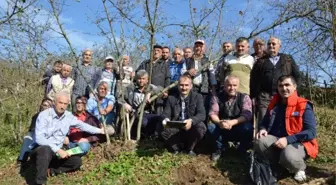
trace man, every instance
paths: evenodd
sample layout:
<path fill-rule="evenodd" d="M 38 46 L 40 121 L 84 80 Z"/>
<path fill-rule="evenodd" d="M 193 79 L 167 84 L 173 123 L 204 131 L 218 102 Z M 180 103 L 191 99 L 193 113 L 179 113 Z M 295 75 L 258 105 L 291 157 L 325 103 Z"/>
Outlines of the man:
<path fill-rule="evenodd" d="M 224 92 L 219 93 L 217 97 L 213 97 L 212 102 L 211 109 L 209 114 L 211 120 L 213 124 L 208 124 L 208 130 L 210 134 L 216 143 L 216 151 L 212 155 L 212 160 L 217 161 L 220 157 L 225 148 L 223 147 L 223 143 L 227 143 L 229 141 L 235 141 L 240 142 L 238 149 L 243 155 L 249 148 L 252 143 L 253 130 L 252 115 L 252 104 L 251 100 L 248 95 L 238 92 L 237 90 L 239 87 L 239 78 L 233 75 L 230 75 L 225 78 L 224 85 Z"/>
<path fill-rule="evenodd" d="M 84 95 L 89 98 L 89 92 L 88 83 L 91 83 L 92 76 L 96 73 L 97 69 L 97 68 L 91 64 L 93 52 L 89 49 L 85 49 L 83 52 L 82 57 L 82 63 L 78 65 L 78 68 L 73 69 L 73 78 L 75 82 L 74 84 L 72 96 L 71 101 L 72 99 L 73 113 L 75 110 L 75 98 L 81 95 Z"/>
<path fill-rule="evenodd" d="M 89 125 L 79 120 L 69 112 L 66 109 L 70 101 L 67 94 L 61 92 L 56 94 L 54 104 L 54 108 L 50 108 L 45 110 L 40 113 L 37 119 L 34 137 L 35 148 L 32 155 L 36 158 L 36 167 L 37 171 L 35 181 L 36 184 L 46 184 L 47 176 L 52 176 L 71 171 L 78 170 L 81 165 L 81 158 L 78 156 L 70 156 L 62 147 L 66 135 L 69 131 L 70 126 L 74 126 L 86 132 L 94 134 L 104 134 L 104 128 L 100 129 Z M 55 155 L 58 154 L 59 158 Z"/>
<path fill-rule="evenodd" d="M 217 89 L 221 89 L 220 74 L 220 72 L 221 68 L 226 56 L 230 54 L 232 55 L 233 53 L 233 48 L 232 43 L 228 42 L 224 42 L 222 45 L 222 49 L 223 53 L 217 64 L 215 68 L 214 73 L 217 83 Z"/>
<path fill-rule="evenodd" d="M 184 54 L 184 59 L 187 60 L 191 58 L 192 58 L 193 54 L 192 48 L 188 47 L 185 47 L 183 50 Z"/>
<path fill-rule="evenodd" d="M 254 62 L 254 60 L 252 56 L 248 54 L 249 52 L 249 44 L 248 39 L 244 37 L 241 37 L 236 40 L 236 51 L 234 54 L 226 56 L 222 65 L 220 72 L 220 81 L 223 82 L 226 76 L 230 75 L 230 74 L 234 75 L 238 77 L 240 81 L 240 83 L 238 91 L 243 93 L 248 94 L 250 93 L 249 86 L 250 88 L 249 82 L 250 84 L 250 73 L 252 69 Z"/>
<path fill-rule="evenodd" d="M 162 60 L 168 64 L 171 62 L 170 55 L 170 51 L 169 47 L 165 46 L 163 46 L 162 53 Z"/>
<path fill-rule="evenodd" d="M 123 105 L 127 113 L 137 112 L 136 111 L 140 106 L 143 101 L 146 101 L 145 111 L 144 112 L 141 132 L 147 136 L 149 136 L 153 135 L 156 130 L 157 126 L 157 124 L 161 117 L 155 114 L 152 114 L 151 106 L 151 102 L 149 102 L 149 100 L 150 96 L 155 94 L 161 91 L 162 87 L 151 84 L 149 86 L 149 91 L 152 93 L 148 93 L 147 97 L 145 97 L 146 91 L 147 86 L 149 82 L 149 77 L 148 73 L 144 70 L 139 70 L 136 75 L 136 86 L 132 84 L 127 87 L 124 99 L 125 97 L 125 102 Z M 138 124 L 134 124 L 132 130 L 132 136 L 135 136 L 137 125 Z"/>
<path fill-rule="evenodd" d="M 71 73 L 72 69 L 72 67 L 71 66 L 67 64 L 63 64 L 62 67 L 60 74 L 57 74 L 51 77 L 48 83 L 46 93 L 46 97 L 47 97 L 52 100 L 54 100 L 56 93 L 61 92 L 61 91 L 67 93 L 69 97 L 70 100 L 74 84 L 74 80 L 70 77 L 69 77 Z"/>
<path fill-rule="evenodd" d="M 113 135 L 115 130 L 112 126 L 115 118 L 115 114 L 113 110 L 115 102 L 116 101 L 114 96 L 107 96 L 108 88 L 108 83 L 104 81 L 103 81 L 98 84 L 96 91 L 97 89 L 97 96 L 92 96 L 88 101 L 86 107 L 87 111 L 95 116 L 102 122 L 102 116 L 104 116 L 105 120 L 106 123 L 108 128 L 107 131 L 109 135 Z"/>
<path fill-rule="evenodd" d="M 60 72 L 62 68 L 63 62 L 60 60 L 56 60 L 58 61 L 55 61 L 51 70 L 48 69 L 43 76 L 42 85 L 47 85 L 47 84 L 52 76 L 60 73 Z"/>
<path fill-rule="evenodd" d="M 124 76 L 122 82 L 123 87 L 125 88 L 132 83 L 133 79 L 135 75 L 133 67 L 129 65 L 130 57 L 125 55 L 122 57 L 123 63 L 123 70 Z"/>
<path fill-rule="evenodd" d="M 163 125 L 165 126 L 166 122 L 170 120 L 175 121 L 184 121 L 186 124 L 182 129 L 176 128 L 165 127 L 163 131 L 161 135 L 165 142 L 169 150 L 174 153 L 179 153 L 183 149 L 191 156 L 195 156 L 196 155 L 193 150 L 199 140 L 202 139 L 206 131 L 206 127 L 204 123 L 205 117 L 205 110 L 202 96 L 196 92 L 192 91 L 193 86 L 192 84 L 192 80 L 189 75 L 182 75 L 179 80 L 178 88 L 180 93 L 169 96 L 162 116 L 164 117 Z M 184 146 L 182 149 L 182 143 Z"/>
<path fill-rule="evenodd" d="M 257 139 L 255 145 L 256 152 L 269 159 L 271 163 L 279 163 L 291 172 L 295 174 L 294 179 L 302 183 L 306 178 L 305 171 L 306 165 L 304 161 L 307 157 L 316 158 L 318 153 L 318 145 L 316 139 L 316 121 L 314 115 L 312 104 L 307 100 L 298 96 L 297 91 L 297 86 L 295 78 L 289 75 L 284 75 L 279 78 L 277 82 L 277 89 L 279 94 L 275 94 L 268 107 L 267 112 L 259 128 L 260 131 L 256 134 Z"/>
<path fill-rule="evenodd" d="M 69 148 L 73 148 L 77 146 L 79 146 L 84 152 L 84 154 L 88 153 L 91 147 L 91 144 L 95 145 L 99 142 L 103 142 L 107 140 L 106 139 L 105 135 L 100 134 L 96 134 L 94 135 L 84 132 L 80 129 L 75 127 L 71 127 L 69 133 L 68 132 L 69 144 Z M 77 119 L 82 121 L 90 125 L 98 128 L 102 128 L 103 126 L 96 117 L 87 111 L 86 110 L 87 98 L 84 96 L 80 96 L 76 98 L 76 111 L 73 116 L 77 117 Z"/>
<path fill-rule="evenodd" d="M 171 77 L 168 64 L 161 59 L 162 57 L 162 46 L 158 45 L 154 45 L 152 66 L 152 70 L 151 83 L 152 84 L 156 86 L 166 87 L 170 85 L 170 77 Z M 156 113 L 158 114 L 162 113 L 164 103 L 163 99 L 167 98 L 169 93 L 165 92 L 164 91 L 162 98 L 158 98 L 155 104 L 156 109 Z M 142 62 L 136 71 L 136 72 L 142 69 L 146 70 L 150 75 L 150 60 L 145 60 L 147 61 Z"/>
<path fill-rule="evenodd" d="M 114 58 L 111 56 L 107 56 L 104 61 L 104 68 L 102 69 L 97 71 L 94 75 L 91 80 L 92 87 L 95 89 L 97 89 L 99 83 L 100 84 L 102 82 L 106 82 L 108 88 L 107 91 L 107 96 L 114 96 L 114 98 L 116 97 L 117 87 L 117 80 L 121 79 L 120 78 L 119 72 L 118 69 L 118 65 L 114 65 Z M 94 94 L 90 93 L 90 97 L 94 96 L 92 95 Z"/>
<path fill-rule="evenodd" d="M 281 42 L 279 38 L 271 37 L 268 42 L 268 55 L 261 58 L 257 61 L 251 72 L 251 81 L 250 85 L 251 91 L 250 95 L 252 99 L 256 99 L 258 119 L 259 124 L 266 112 L 269 103 L 273 96 L 277 91 L 277 79 L 282 75 L 291 75 L 294 77 L 298 84 L 300 84 L 300 74 L 299 69 L 292 57 L 289 55 L 279 53 L 281 46 Z"/>
<path fill-rule="evenodd" d="M 265 47 L 265 43 L 262 39 L 256 38 L 253 43 L 254 53 L 251 55 L 254 59 L 256 61 L 261 58 L 265 56 L 266 56 L 267 52 L 266 54 Z"/>
<path fill-rule="evenodd" d="M 170 71 L 171 77 L 171 83 L 173 83 L 178 80 L 179 80 L 179 77 L 187 71 L 187 67 L 183 58 L 183 53 L 182 49 L 178 48 L 175 48 L 173 52 L 173 55 L 174 61 L 171 61 L 169 64 Z"/>

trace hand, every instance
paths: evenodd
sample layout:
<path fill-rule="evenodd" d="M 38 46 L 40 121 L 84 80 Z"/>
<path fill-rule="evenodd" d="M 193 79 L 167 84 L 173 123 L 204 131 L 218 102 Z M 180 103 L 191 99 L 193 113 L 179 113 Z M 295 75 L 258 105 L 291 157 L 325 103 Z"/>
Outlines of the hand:
<path fill-rule="evenodd" d="M 192 69 L 188 70 L 188 72 L 191 76 L 195 76 L 196 74 L 196 70 L 195 69 Z"/>
<path fill-rule="evenodd" d="M 168 123 L 166 122 L 171 120 L 169 118 L 165 118 L 162 122 L 163 127 L 164 126 Z"/>
<path fill-rule="evenodd" d="M 285 137 L 281 137 L 283 138 L 279 138 L 273 145 L 281 149 L 283 149 L 288 145 L 287 140 Z"/>
<path fill-rule="evenodd" d="M 126 112 L 132 112 L 133 108 L 132 110 L 132 106 L 127 103 L 124 103 L 123 106 Z"/>
<path fill-rule="evenodd" d="M 70 141 L 69 143 L 69 138 L 67 137 L 65 137 L 63 143 L 65 145 L 69 145 Z"/>
<path fill-rule="evenodd" d="M 101 108 L 99 108 L 99 113 L 102 115 L 106 115 L 106 113 L 105 109 Z"/>
<path fill-rule="evenodd" d="M 162 96 L 163 98 L 167 98 L 168 97 L 168 93 L 167 92 L 163 92 Z"/>
<path fill-rule="evenodd" d="M 260 130 L 256 135 L 256 138 L 259 139 L 262 137 L 264 137 L 268 135 L 268 132 L 264 129 Z"/>
<path fill-rule="evenodd" d="M 69 157 L 70 157 L 69 153 L 68 153 L 65 151 L 61 149 L 60 148 L 57 152 L 59 155 L 61 159 L 65 159 Z"/>
<path fill-rule="evenodd" d="M 89 98 L 94 98 L 94 94 L 93 93 L 89 93 Z"/>
<path fill-rule="evenodd" d="M 227 130 L 231 130 L 233 124 L 232 124 L 231 120 L 224 120 L 223 123 L 223 128 Z"/>
<path fill-rule="evenodd" d="M 192 119 L 188 119 L 184 121 L 186 124 L 184 128 L 185 130 L 189 130 L 191 128 L 192 124 Z"/>
<path fill-rule="evenodd" d="M 89 140 L 86 138 L 82 138 L 77 142 L 80 143 L 89 143 Z"/>
<path fill-rule="evenodd" d="M 103 125 L 100 129 L 101 130 L 100 134 L 105 134 L 105 130 Z"/>
<path fill-rule="evenodd" d="M 148 93 L 146 96 L 145 100 L 147 104 L 150 104 L 151 103 L 150 99 L 151 95 L 151 93 Z"/>

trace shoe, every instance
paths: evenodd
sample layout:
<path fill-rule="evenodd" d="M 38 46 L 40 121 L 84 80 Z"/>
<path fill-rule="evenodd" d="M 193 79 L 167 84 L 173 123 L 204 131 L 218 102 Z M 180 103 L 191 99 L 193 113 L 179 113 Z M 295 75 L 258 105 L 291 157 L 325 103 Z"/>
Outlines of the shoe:
<path fill-rule="evenodd" d="M 219 150 L 216 150 L 213 154 L 212 152 L 211 159 L 212 161 L 216 162 L 220 159 L 222 152 L 222 151 L 218 149 Z"/>
<path fill-rule="evenodd" d="M 304 182 L 306 180 L 306 176 L 305 171 L 301 170 L 299 171 L 294 175 L 294 179 L 299 182 Z"/>
<path fill-rule="evenodd" d="M 197 154 L 191 150 L 188 152 L 187 153 L 188 155 L 192 157 L 195 157 Z"/>

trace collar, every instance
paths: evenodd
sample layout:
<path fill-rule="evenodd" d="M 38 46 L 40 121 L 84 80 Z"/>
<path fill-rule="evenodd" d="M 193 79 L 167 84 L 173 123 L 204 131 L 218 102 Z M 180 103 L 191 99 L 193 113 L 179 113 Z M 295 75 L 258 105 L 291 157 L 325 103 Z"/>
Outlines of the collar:
<path fill-rule="evenodd" d="M 237 53 L 234 53 L 233 55 L 238 58 L 245 58 L 251 55 L 248 54 L 245 54 L 241 56 L 238 56 Z"/>
<path fill-rule="evenodd" d="M 75 116 L 79 116 L 77 117 L 81 116 L 85 116 L 86 117 L 87 116 L 87 112 L 85 111 L 80 114 L 76 113 L 75 112 Z"/>
<path fill-rule="evenodd" d="M 92 65 L 91 61 L 88 65 L 89 66 L 91 66 Z M 83 66 L 85 66 L 83 61 L 81 64 Z"/>
<path fill-rule="evenodd" d="M 287 98 L 286 105 L 289 106 L 293 106 L 297 104 L 297 102 L 298 96 L 297 91 L 295 91 Z M 280 101 L 282 104 L 282 99 L 280 95 L 279 94 L 275 94 L 273 98 L 275 102 L 279 103 Z"/>
<path fill-rule="evenodd" d="M 56 112 L 55 109 L 56 108 L 51 108 L 51 110 L 50 111 L 52 112 L 50 112 L 53 119 L 54 118 L 60 119 L 64 118 L 67 112 L 66 110 L 60 117 L 59 117 Z"/>

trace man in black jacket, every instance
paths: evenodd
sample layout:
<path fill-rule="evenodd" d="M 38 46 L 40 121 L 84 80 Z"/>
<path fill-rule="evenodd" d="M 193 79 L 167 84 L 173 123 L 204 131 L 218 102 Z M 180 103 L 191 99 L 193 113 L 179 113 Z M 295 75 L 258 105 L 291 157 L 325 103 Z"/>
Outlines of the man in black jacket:
<path fill-rule="evenodd" d="M 267 55 L 257 60 L 252 69 L 250 79 L 250 95 L 251 99 L 256 99 L 258 123 L 260 123 L 266 112 L 269 103 L 273 96 L 273 95 L 277 93 L 277 80 L 280 76 L 285 75 L 290 75 L 294 77 L 298 85 L 300 84 L 300 75 L 299 68 L 292 57 L 286 54 L 280 53 L 279 52 L 281 45 L 281 40 L 275 37 L 271 37 L 268 42 Z"/>
<path fill-rule="evenodd" d="M 161 59 L 162 55 L 162 46 L 158 45 L 154 46 L 153 54 L 152 75 L 150 72 L 150 60 L 146 60 L 140 64 L 140 65 L 136 71 L 137 72 L 142 69 L 148 72 L 148 74 L 151 74 L 150 78 L 150 83 L 156 86 L 166 87 L 170 85 L 170 79 L 171 75 L 170 74 L 169 65 Z M 163 97 L 158 99 L 157 100 L 155 104 L 157 114 L 160 114 L 162 111 L 164 101 L 162 100 L 168 97 L 168 92 L 164 92 L 166 93 L 163 93 Z"/>
<path fill-rule="evenodd" d="M 191 90 L 193 86 L 191 77 L 188 75 L 184 75 L 180 77 L 178 86 L 179 94 L 175 94 L 171 96 L 169 96 L 165 107 L 162 115 L 164 119 L 162 124 L 165 126 L 164 130 L 161 135 L 165 142 L 169 150 L 170 150 L 174 153 L 180 152 L 182 148 L 182 144 L 184 145 L 184 149 L 188 154 L 193 156 L 196 155 L 193 150 L 198 141 L 203 137 L 206 131 L 206 127 L 203 122 L 205 119 L 205 110 L 202 96 L 196 92 Z M 183 121 L 187 124 L 182 128 L 173 128 L 168 126 L 166 121 Z"/>

